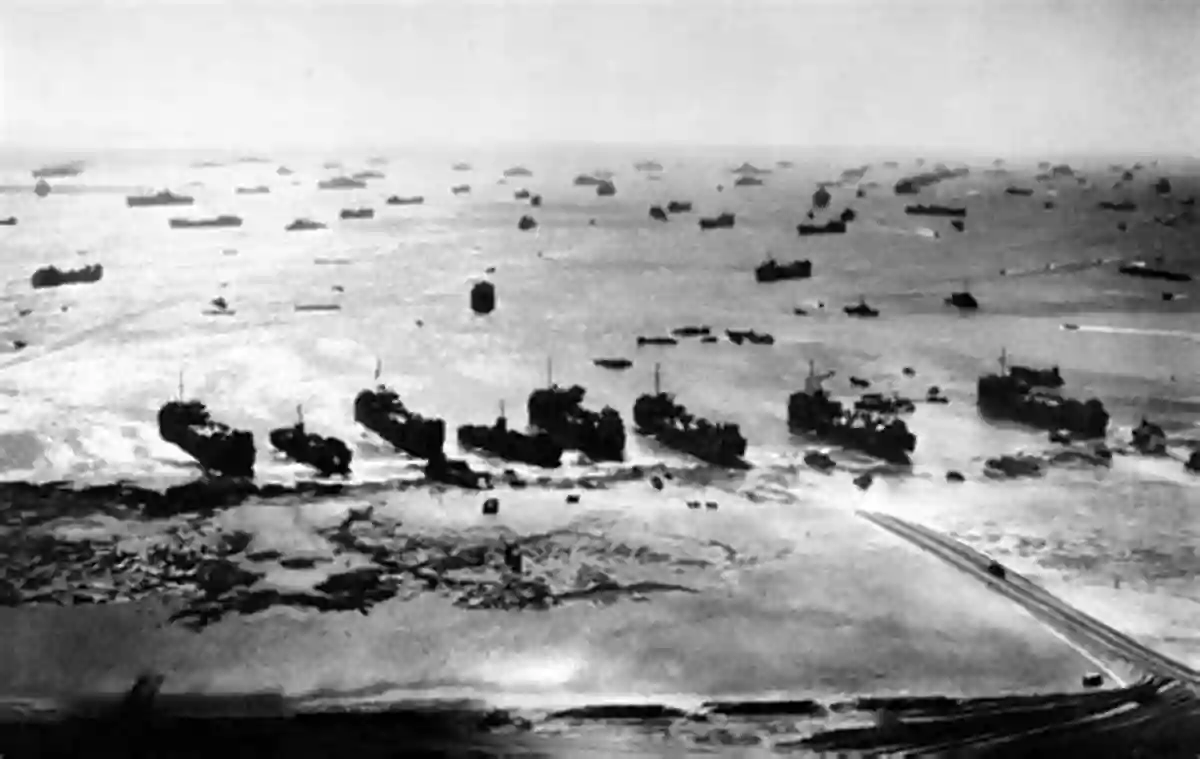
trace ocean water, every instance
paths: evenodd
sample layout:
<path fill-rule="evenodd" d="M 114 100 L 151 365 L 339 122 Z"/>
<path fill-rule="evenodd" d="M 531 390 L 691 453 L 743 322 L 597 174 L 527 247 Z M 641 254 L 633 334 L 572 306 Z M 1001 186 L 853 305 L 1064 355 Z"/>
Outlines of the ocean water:
<path fill-rule="evenodd" d="M 1101 398 L 1113 417 L 1109 438 L 1122 443 L 1143 415 L 1164 423 L 1177 456 L 1200 437 L 1200 288 L 1194 283 L 1162 283 L 1119 276 L 1114 261 L 1162 256 L 1170 267 L 1200 275 L 1200 226 L 1155 224 L 1154 216 L 1180 211 L 1179 198 L 1200 192 L 1200 169 L 1187 163 L 1149 166 L 1117 191 L 1106 159 L 1072 163 L 1089 181 L 1034 182 L 1035 165 L 1011 165 L 1009 178 L 984 175 L 991 160 L 974 164 L 971 176 L 939 183 L 914 197 L 892 194 L 895 179 L 918 170 L 910 158 L 895 169 L 880 168 L 880 156 L 810 156 L 748 149 L 698 152 L 580 147 L 488 153 L 386 152 L 385 176 L 361 190 L 317 191 L 317 179 L 364 169 L 370 152 L 271 156 L 272 162 L 195 168 L 196 155 L 139 153 L 88 156 L 89 169 L 39 200 L 27 172 L 48 157 L 5 153 L 0 168 L 0 216 L 17 215 L 19 225 L 0 228 L 0 473 L 6 479 L 179 479 L 192 476 L 183 453 L 156 439 L 154 413 L 183 377 L 188 394 L 203 398 L 218 418 L 257 433 L 263 477 L 294 478 L 297 468 L 276 462 L 265 449 L 266 430 L 289 423 L 301 403 L 309 426 L 355 444 L 360 477 L 380 477 L 412 466 L 385 452 L 352 423 L 352 396 L 370 383 L 376 359 L 409 406 L 457 424 L 490 422 L 502 401 L 513 424 L 524 424 L 524 399 L 547 378 L 588 387 L 588 405 L 612 404 L 626 416 L 660 364 L 663 386 L 700 415 L 741 424 L 757 468 L 787 472 L 789 487 L 809 498 L 897 513 L 945 529 L 1035 577 L 1069 601 L 1168 653 L 1200 665 L 1200 481 L 1176 460 L 1117 456 L 1111 469 L 1053 469 L 1035 482 L 995 482 L 981 478 L 982 461 L 990 456 L 1049 447 L 1043 432 L 982 422 L 973 406 L 976 377 L 995 368 L 1002 347 L 1019 364 L 1060 366 L 1072 396 Z M 786 397 L 801 386 L 810 361 L 838 372 L 827 388 L 848 395 L 852 374 L 918 399 L 931 384 L 944 389 L 949 406 L 919 405 L 909 424 L 919 438 L 912 475 L 886 477 L 862 494 L 796 465 L 809 447 L 786 432 Z M 860 215 L 844 236 L 797 237 L 815 183 L 870 160 L 866 198 L 835 186 L 829 214 L 852 206 Z M 770 331 L 774 346 L 683 343 L 673 347 L 636 347 L 634 338 L 688 324 Z M 106 268 L 100 283 L 33 291 L 28 276 L 41 265 L 75 266 L 95 262 Z M 813 261 L 810 280 L 757 285 L 752 270 L 767 254 Z M 197 197 L 193 207 L 126 208 L 123 194 L 165 187 Z M 909 202 L 966 204 L 966 231 L 955 232 L 945 218 L 905 216 Z M 764 186 L 735 188 L 730 169 L 745 160 L 765 168 L 786 157 L 796 165 L 764 176 Z M 469 286 L 485 276 L 497 285 L 498 310 L 480 318 L 467 309 Z M 239 229 L 170 230 L 168 217 L 242 215 Z M 605 199 L 570 183 L 576 173 L 613 170 L 618 194 Z M 647 207 L 673 199 L 693 201 L 695 210 L 663 224 L 648 218 Z M 941 302 L 965 281 L 983 307 L 963 316 Z M 695 219 L 727 210 L 737 212 L 736 228 L 701 232 Z M 883 314 L 876 320 L 851 320 L 840 311 L 862 295 Z M 679 458 L 632 437 L 634 462 Z M 591 365 L 598 356 L 631 357 L 635 367 L 618 374 Z M 1129 197 L 1140 205 L 1134 213 L 1099 212 L 1097 201 Z M 374 206 L 374 220 L 338 221 L 340 208 Z M 297 216 L 326 222 L 327 231 L 284 232 Z M 657 158 L 665 169 L 655 181 L 631 166 L 641 158 Z M 209 299 L 226 297 L 235 317 L 204 316 Z M 384 206 L 390 194 L 426 196 L 423 206 Z M 296 313 L 294 305 L 338 301 L 339 312 Z M 519 187 L 544 195 L 541 209 L 512 198 Z M 1151 187 L 1158 176 L 1171 177 L 1173 197 L 1158 197 Z M 534 173 L 498 183 L 503 168 L 520 164 Z M 1004 195 L 1008 183 L 1036 188 L 1032 198 Z M 235 195 L 235 186 L 270 185 L 268 195 Z M 527 212 L 539 221 L 536 231 L 520 232 L 515 222 Z M 969 475 L 963 486 L 943 481 L 949 468 Z M 470 182 L 470 196 L 453 196 L 449 186 Z M 454 160 L 472 161 L 472 172 L 451 171 Z M 30 345 L 21 352 L 4 352 L 17 337 Z M 326 160 L 343 160 L 345 171 L 322 169 Z"/>

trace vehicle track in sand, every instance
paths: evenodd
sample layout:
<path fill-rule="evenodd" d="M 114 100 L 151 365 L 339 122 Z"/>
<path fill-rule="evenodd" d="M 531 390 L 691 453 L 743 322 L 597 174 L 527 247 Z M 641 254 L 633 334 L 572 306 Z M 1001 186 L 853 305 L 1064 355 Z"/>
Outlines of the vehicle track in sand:
<path fill-rule="evenodd" d="M 1126 662 L 1141 674 L 1165 677 L 1179 682 L 1200 693 L 1200 672 L 1157 652 L 1098 620 L 1071 607 L 1028 579 L 1007 568 L 1003 580 L 988 573 L 991 558 L 933 530 L 890 515 L 859 510 L 859 515 L 983 581 L 988 587 L 1020 605 L 1051 628 L 1100 658 Z"/>

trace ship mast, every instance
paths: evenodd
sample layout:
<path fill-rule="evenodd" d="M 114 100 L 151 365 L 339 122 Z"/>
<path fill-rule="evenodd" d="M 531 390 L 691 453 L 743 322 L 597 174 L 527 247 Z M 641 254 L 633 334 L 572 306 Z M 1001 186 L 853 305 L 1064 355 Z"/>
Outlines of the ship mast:
<path fill-rule="evenodd" d="M 1001 376 L 1007 376 L 1007 355 L 1006 348 L 1002 347 L 1001 356 L 1000 354 L 999 363 L 1001 372 Z"/>
<path fill-rule="evenodd" d="M 654 369 L 654 391 L 655 395 L 660 394 L 660 387 L 661 383 L 660 372 L 660 364 L 656 362 Z"/>
<path fill-rule="evenodd" d="M 499 416 L 501 419 L 505 418 L 505 403 L 502 398 L 499 402 Z"/>
<path fill-rule="evenodd" d="M 551 387 L 553 386 L 553 376 L 552 369 L 553 365 L 552 360 L 552 355 L 547 357 L 546 367 L 547 385 Z"/>
<path fill-rule="evenodd" d="M 183 402 L 184 398 L 184 371 L 182 366 L 179 371 L 178 380 L 178 398 L 179 402 Z"/>
<path fill-rule="evenodd" d="M 303 409 L 302 404 L 297 404 L 296 409 L 297 414 L 298 418 L 298 425 L 303 427 L 304 421 Z"/>
<path fill-rule="evenodd" d="M 378 382 L 381 376 L 382 372 L 382 361 L 380 357 L 376 357 L 376 361 L 374 373 L 374 381 Z"/>

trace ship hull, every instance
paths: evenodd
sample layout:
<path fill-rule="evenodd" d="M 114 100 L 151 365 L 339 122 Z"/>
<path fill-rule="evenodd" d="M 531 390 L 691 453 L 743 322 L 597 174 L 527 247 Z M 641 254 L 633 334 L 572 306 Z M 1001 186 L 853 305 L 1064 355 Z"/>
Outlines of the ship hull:
<path fill-rule="evenodd" d="M 337 475 L 346 476 L 350 475 L 351 452 L 344 442 L 337 438 L 307 433 L 301 424 L 292 427 L 275 429 L 270 432 L 269 439 L 272 446 L 291 459 L 314 468 L 323 476 L 327 477 Z"/>
<path fill-rule="evenodd" d="M 1045 430 L 1066 430 L 1081 438 L 1102 438 L 1106 434 L 1109 417 L 1102 404 L 1097 400 L 1083 401 L 1032 392 L 1009 378 L 992 375 L 980 378 L 977 387 L 977 406 L 982 416 L 987 419 L 1006 420 Z"/>
<path fill-rule="evenodd" d="M 457 435 L 460 445 L 466 448 L 478 450 L 490 455 L 509 461 L 529 464 L 543 468 L 553 469 L 561 466 L 562 447 L 553 441 L 549 435 L 544 434 L 526 435 L 502 428 L 479 425 L 467 425 L 459 427 Z"/>
<path fill-rule="evenodd" d="M 165 441 L 175 445 L 187 453 L 207 471 L 220 475 L 232 477 L 253 477 L 256 452 L 253 436 L 250 432 L 231 428 L 226 425 L 213 421 L 202 404 L 194 403 L 169 402 L 160 409 L 158 416 L 159 436 Z"/>
<path fill-rule="evenodd" d="M 623 461 L 626 438 L 624 425 L 618 414 L 610 409 L 606 409 L 607 414 L 594 412 L 579 406 L 584 394 L 582 388 L 574 389 L 547 388 L 531 392 L 527 405 L 527 413 L 530 425 L 546 433 L 562 448 L 581 451 L 592 461 Z"/>
<path fill-rule="evenodd" d="M 388 403 L 387 399 L 371 391 L 363 391 L 355 400 L 355 421 L 381 437 L 397 449 L 415 458 L 428 459 L 444 459 L 445 423 L 442 419 L 429 419 L 411 414 L 401 406 L 397 407 Z"/>

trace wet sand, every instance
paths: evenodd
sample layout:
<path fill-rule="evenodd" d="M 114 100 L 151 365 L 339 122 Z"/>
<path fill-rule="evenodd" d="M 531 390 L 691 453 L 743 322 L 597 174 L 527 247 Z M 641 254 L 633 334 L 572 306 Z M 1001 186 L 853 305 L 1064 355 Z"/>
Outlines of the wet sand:
<path fill-rule="evenodd" d="M 756 503 L 723 489 L 668 486 L 661 493 L 641 482 L 581 493 L 580 504 L 564 504 L 565 492 L 551 490 L 495 491 L 485 494 L 420 490 L 292 505 L 247 504 L 209 518 L 138 523 L 139 538 L 123 537 L 127 550 L 146 550 L 174 527 L 172 540 L 210 540 L 238 530 L 252 537 L 235 560 L 264 574 L 261 584 L 303 590 L 338 572 L 371 563 L 372 557 L 336 549 L 327 536 L 349 511 L 373 504 L 370 520 L 353 526 L 359 539 L 386 545 L 400 536 L 435 536 L 467 546 L 501 536 L 527 539 L 524 572 L 560 589 L 595 570 L 623 583 L 648 582 L 685 586 L 692 591 L 600 593 L 543 610 L 505 611 L 461 608 L 443 593 L 415 589 L 360 613 L 274 609 L 248 616 L 230 615 L 196 633 L 167 620 L 182 602 L 156 600 L 69 607 L 44 605 L 0 609 L 0 681 L 12 697 L 122 691 L 142 671 L 153 668 L 168 676 L 164 691 L 221 693 L 276 690 L 291 694 L 371 691 L 384 699 L 390 691 L 457 689 L 514 701 L 545 702 L 637 698 L 833 697 L 852 694 L 928 694 L 971 695 L 1076 690 L 1089 662 L 1018 607 L 929 556 L 843 509 L 786 499 Z M 60 535 L 130 534 L 129 522 L 71 519 L 47 524 Z M 312 569 L 286 570 L 278 563 L 291 555 L 318 559 Z M 500 498 L 499 516 L 480 515 L 484 497 Z M 716 501 L 718 509 L 688 509 L 687 500 Z"/>

